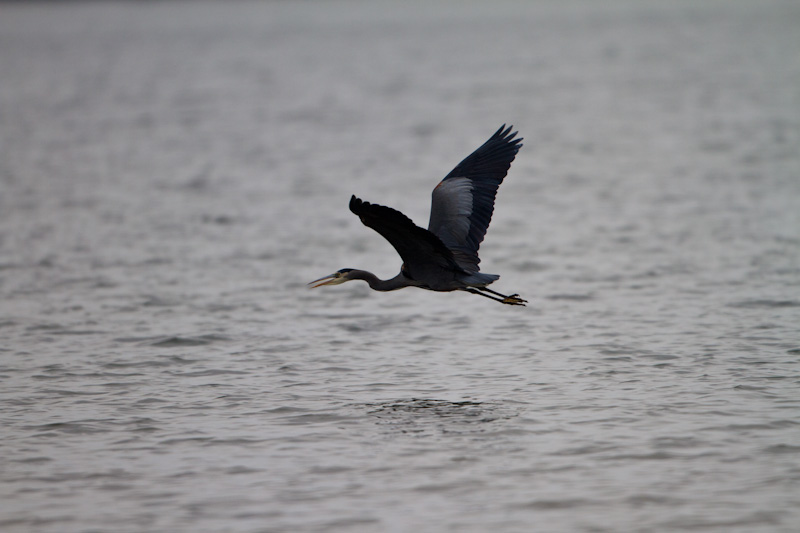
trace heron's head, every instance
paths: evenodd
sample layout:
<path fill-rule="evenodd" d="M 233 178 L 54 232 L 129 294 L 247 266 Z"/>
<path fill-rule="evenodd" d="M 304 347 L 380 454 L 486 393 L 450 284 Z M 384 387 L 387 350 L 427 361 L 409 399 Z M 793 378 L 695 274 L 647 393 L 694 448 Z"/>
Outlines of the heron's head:
<path fill-rule="evenodd" d="M 309 288 L 314 288 L 326 285 L 337 285 L 354 279 L 348 276 L 355 269 L 345 268 L 337 271 L 332 274 L 313 281 L 308 284 Z"/>

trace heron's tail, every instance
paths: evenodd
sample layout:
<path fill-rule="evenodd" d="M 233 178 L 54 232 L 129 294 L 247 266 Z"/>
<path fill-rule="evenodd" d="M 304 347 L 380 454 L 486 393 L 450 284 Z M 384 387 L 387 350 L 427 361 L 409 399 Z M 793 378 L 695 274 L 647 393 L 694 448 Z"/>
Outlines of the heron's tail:
<path fill-rule="evenodd" d="M 500 278 L 499 275 L 476 272 L 477 273 L 471 273 L 463 276 L 459 280 L 470 286 L 480 287 L 484 287 L 489 285 Z"/>

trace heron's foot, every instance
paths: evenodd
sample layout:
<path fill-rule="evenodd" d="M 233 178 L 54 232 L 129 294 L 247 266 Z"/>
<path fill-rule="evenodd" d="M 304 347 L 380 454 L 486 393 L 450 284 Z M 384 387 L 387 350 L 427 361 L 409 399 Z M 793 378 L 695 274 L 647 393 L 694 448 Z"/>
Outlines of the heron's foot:
<path fill-rule="evenodd" d="M 501 301 L 502 303 L 512 305 L 519 305 L 524 306 L 527 301 L 519 297 L 519 294 L 513 294 L 503 298 Z"/>
<path fill-rule="evenodd" d="M 461 290 L 482 296 L 501 303 L 509 305 L 514 305 L 525 306 L 527 301 L 519 297 L 518 293 L 507 296 L 484 287 L 477 288 L 467 287 L 459 290 Z M 492 296 L 491 294 L 495 295 L 497 296 Z"/>

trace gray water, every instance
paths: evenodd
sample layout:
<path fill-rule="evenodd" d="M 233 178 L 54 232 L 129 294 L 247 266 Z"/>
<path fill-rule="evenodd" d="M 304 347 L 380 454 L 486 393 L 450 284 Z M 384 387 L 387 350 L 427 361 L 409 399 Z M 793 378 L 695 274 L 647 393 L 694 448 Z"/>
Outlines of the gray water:
<path fill-rule="evenodd" d="M 800 28 L 800 3 L 774 1 L 630 2 L 393 3 L 341 2 L 228 2 L 12 3 L 0 5 L 0 522 L 3 531 L 457 532 L 796 531 L 800 528 Z M 506 121 L 526 139 L 497 200 L 497 211 L 481 251 L 483 271 L 503 275 L 493 288 L 527 298 L 528 308 L 505 306 L 464 293 L 438 294 L 415 289 L 377 294 L 360 282 L 308 291 L 305 283 L 342 267 L 364 268 L 390 278 L 401 264 L 393 248 L 346 209 L 350 194 L 395 207 L 425 226 L 431 189 L 451 168 Z"/>

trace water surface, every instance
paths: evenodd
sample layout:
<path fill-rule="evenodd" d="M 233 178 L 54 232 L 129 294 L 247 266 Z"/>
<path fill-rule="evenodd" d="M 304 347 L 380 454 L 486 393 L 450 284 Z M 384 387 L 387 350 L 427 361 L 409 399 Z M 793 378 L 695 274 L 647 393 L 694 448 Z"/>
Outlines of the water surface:
<path fill-rule="evenodd" d="M 0 5 L 0 427 L 0 525 L 4 531 L 342 531 L 796 531 L 800 518 L 800 132 L 800 8 L 794 2 L 619 2 L 534 2 L 405 4 L 345 2 L 205 3 L 15 3 Z M 527 298 L 528 308 L 504 306 L 467 294 L 435 294 L 413 289 L 380 295 L 359 283 L 307 291 L 306 282 L 343 267 L 363 268 L 390 278 L 401 264 L 393 249 L 346 209 L 350 194 L 395 207 L 425 226 L 432 186 L 504 122 L 516 125 L 525 143 L 497 199 L 497 211 L 481 252 L 484 271 L 503 275 L 493 288 Z"/>

